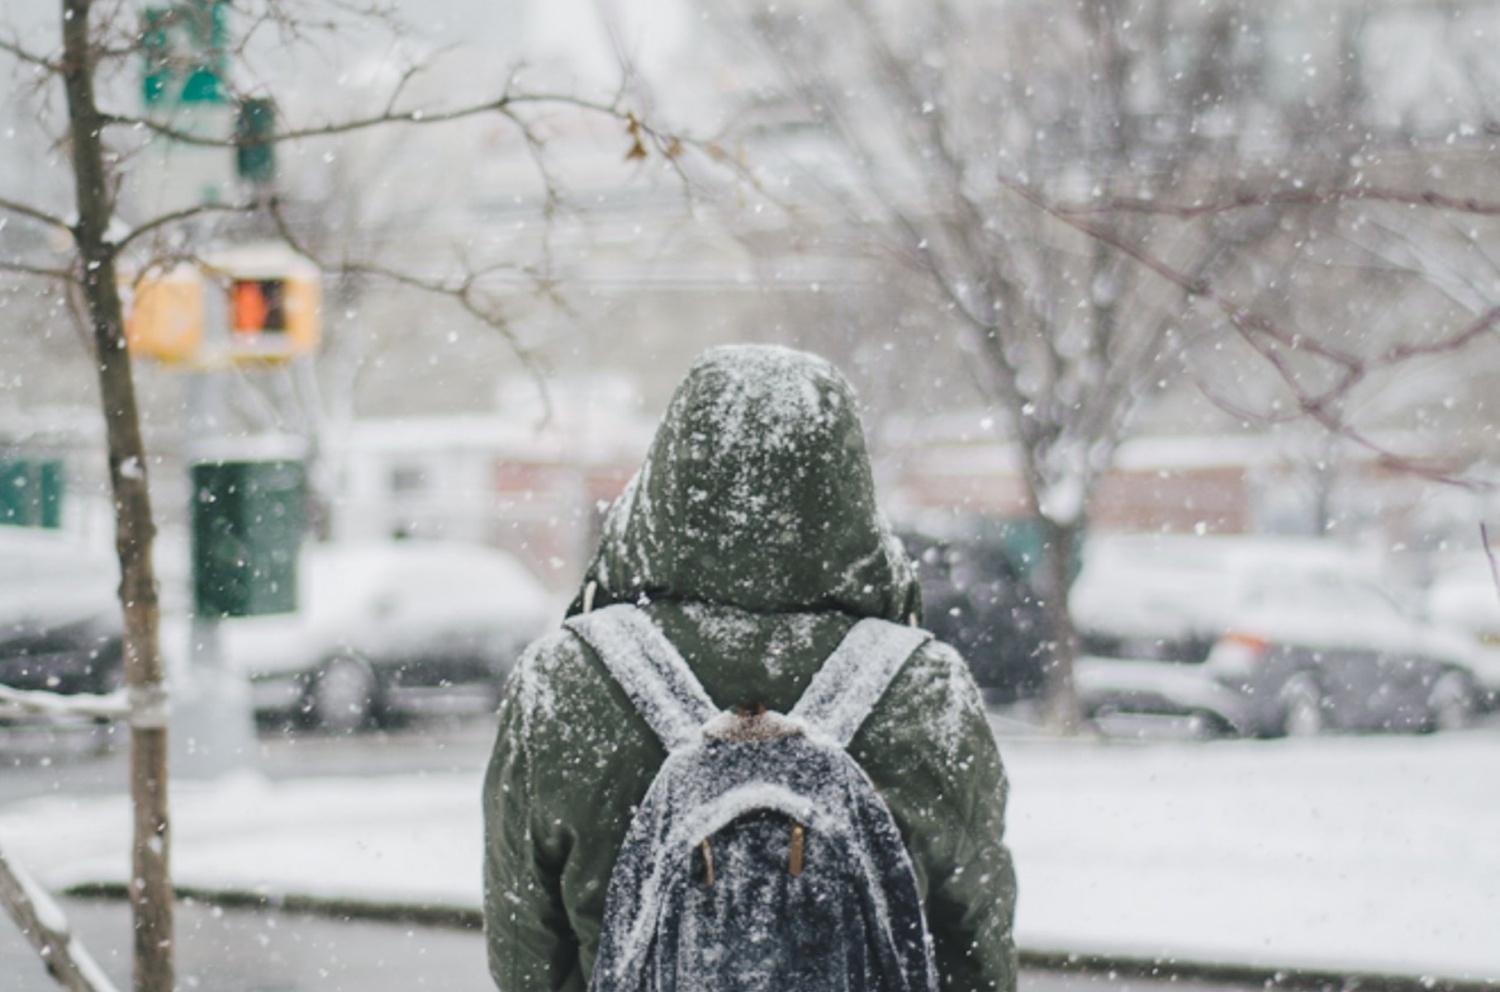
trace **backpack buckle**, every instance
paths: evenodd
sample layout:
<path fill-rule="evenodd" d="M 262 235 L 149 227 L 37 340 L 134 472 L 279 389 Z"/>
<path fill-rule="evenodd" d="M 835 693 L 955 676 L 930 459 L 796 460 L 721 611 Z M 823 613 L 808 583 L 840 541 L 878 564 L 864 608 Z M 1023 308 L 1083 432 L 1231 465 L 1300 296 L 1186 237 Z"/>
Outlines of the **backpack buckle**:
<path fill-rule="evenodd" d="M 728 743 L 749 743 L 802 735 L 805 731 L 804 723 L 774 711 L 725 710 L 702 726 L 701 733 L 707 739 Z"/>

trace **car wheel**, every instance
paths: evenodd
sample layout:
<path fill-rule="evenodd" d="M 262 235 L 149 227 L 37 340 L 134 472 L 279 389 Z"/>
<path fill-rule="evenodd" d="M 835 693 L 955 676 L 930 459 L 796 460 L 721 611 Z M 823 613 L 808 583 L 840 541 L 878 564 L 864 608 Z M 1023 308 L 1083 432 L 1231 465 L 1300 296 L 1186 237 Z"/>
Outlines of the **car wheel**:
<path fill-rule="evenodd" d="M 1316 680 L 1306 673 L 1294 676 L 1285 683 L 1279 695 L 1283 706 L 1282 733 L 1289 737 L 1309 737 L 1319 735 L 1327 729 L 1327 724 L 1322 691 Z"/>
<path fill-rule="evenodd" d="M 333 732 L 349 733 L 364 728 L 373 722 L 379 682 L 369 664 L 353 657 L 336 657 L 325 664 L 309 686 L 305 711 L 314 725 Z"/>
<path fill-rule="evenodd" d="M 1449 671 L 1442 674 L 1434 684 L 1428 698 L 1428 706 L 1431 727 L 1437 730 L 1449 730 L 1462 729 L 1472 725 L 1479 710 L 1479 692 L 1473 681 L 1467 674 L 1457 671 Z"/>

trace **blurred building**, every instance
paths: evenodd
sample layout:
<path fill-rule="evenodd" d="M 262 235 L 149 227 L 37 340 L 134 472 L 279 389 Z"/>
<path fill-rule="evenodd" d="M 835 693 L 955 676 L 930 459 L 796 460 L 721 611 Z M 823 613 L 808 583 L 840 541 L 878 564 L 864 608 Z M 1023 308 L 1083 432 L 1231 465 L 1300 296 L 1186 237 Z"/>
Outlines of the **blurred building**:
<path fill-rule="evenodd" d="M 491 544 L 514 552 L 551 586 L 562 589 L 575 582 L 596 541 L 602 508 L 617 495 L 642 460 L 654 431 L 654 422 L 645 415 L 632 383 L 617 376 L 597 376 L 555 384 L 544 398 L 535 383 L 511 381 L 498 411 L 480 415 L 360 420 L 329 436 L 318 469 L 327 537 L 337 540 L 446 539 Z"/>

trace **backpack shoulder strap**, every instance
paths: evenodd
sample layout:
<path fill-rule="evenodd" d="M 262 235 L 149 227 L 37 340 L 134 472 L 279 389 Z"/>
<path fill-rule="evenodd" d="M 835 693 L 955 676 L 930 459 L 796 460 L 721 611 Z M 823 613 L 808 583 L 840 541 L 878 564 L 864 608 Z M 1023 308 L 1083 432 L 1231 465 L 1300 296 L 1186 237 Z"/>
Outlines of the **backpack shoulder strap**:
<path fill-rule="evenodd" d="M 808 688 L 789 715 L 836 741 L 846 748 L 904 664 L 932 635 L 925 630 L 867 617 L 856 623 L 813 678 Z"/>
<path fill-rule="evenodd" d="M 590 646 L 670 753 L 698 739 L 702 726 L 717 714 L 718 710 L 678 651 L 643 611 L 630 604 L 619 604 L 568 619 L 565 625 Z"/>

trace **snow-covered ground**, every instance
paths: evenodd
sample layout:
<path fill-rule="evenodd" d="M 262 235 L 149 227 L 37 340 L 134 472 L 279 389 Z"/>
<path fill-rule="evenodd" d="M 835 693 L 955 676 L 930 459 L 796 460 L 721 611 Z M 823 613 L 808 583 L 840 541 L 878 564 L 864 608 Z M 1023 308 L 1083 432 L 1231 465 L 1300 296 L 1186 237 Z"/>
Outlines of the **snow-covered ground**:
<path fill-rule="evenodd" d="M 1006 749 L 1013 785 L 1009 826 L 1022 886 L 1017 934 L 1025 947 L 1173 957 L 1200 961 L 1500 980 L 1500 736 L 1488 730 L 1425 737 L 1375 737 L 1266 742 L 1065 748 L 1056 744 L 1019 744 Z"/>
<path fill-rule="evenodd" d="M 1490 729 L 1426 737 L 1334 738 L 1300 742 L 1100 744 L 1002 738 L 1012 784 L 1009 830 L 1022 884 L 1017 936 L 1025 948 L 1225 963 L 1500 980 L 1500 733 Z M 180 885 L 474 909 L 480 901 L 481 824 L 478 773 L 268 783 L 252 776 L 211 785 L 179 785 L 174 792 L 174 868 Z M 124 799 L 53 797 L 0 807 L 0 844 L 49 887 L 126 879 L 129 814 Z"/>

